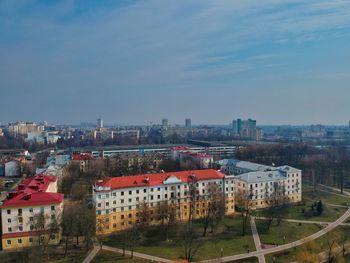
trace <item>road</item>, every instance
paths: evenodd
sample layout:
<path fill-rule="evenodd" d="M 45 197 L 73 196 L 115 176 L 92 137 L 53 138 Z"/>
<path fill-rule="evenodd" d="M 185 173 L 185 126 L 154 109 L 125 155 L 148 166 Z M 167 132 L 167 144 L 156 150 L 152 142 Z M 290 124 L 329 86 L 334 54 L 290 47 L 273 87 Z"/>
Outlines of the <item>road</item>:
<path fill-rule="evenodd" d="M 321 230 L 303 239 L 298 240 L 284 245 L 279 246 L 249 253 L 242 254 L 231 256 L 221 258 L 202 261 L 200 263 L 204 263 L 229 262 L 237 260 L 245 259 L 253 257 L 258 257 L 259 259 L 259 256 L 274 253 L 276 253 L 293 248 L 301 245 L 312 240 L 314 240 L 324 235 L 343 223 L 346 220 L 350 217 L 350 209 L 348 209 L 342 216 L 335 221 L 329 224 L 328 225 L 328 226 Z"/>
<path fill-rule="evenodd" d="M 256 251 L 260 251 L 262 250 L 261 246 L 261 242 L 259 236 L 255 222 L 255 217 L 251 216 L 250 221 L 251 228 L 254 241 L 256 249 Z M 259 254 L 258 259 L 259 263 L 266 263 L 264 254 L 260 255 Z"/>

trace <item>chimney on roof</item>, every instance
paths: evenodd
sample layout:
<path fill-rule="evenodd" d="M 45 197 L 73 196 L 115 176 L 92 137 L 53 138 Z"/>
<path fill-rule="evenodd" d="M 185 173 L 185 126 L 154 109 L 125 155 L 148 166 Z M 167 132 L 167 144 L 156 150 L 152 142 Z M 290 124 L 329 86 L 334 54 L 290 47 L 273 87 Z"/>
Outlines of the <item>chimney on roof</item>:
<path fill-rule="evenodd" d="M 32 185 L 34 186 L 30 186 L 30 188 L 36 191 L 37 191 L 39 190 L 39 186 L 37 185 Z"/>
<path fill-rule="evenodd" d="M 8 195 L 8 199 L 11 199 L 17 196 L 19 194 L 16 192 L 10 192 Z"/>

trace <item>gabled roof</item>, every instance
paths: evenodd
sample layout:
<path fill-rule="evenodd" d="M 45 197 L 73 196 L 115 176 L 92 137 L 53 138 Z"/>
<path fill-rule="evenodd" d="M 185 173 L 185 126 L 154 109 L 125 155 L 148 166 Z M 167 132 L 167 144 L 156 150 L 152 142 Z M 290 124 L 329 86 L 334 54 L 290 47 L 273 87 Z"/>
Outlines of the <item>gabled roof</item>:
<path fill-rule="evenodd" d="M 72 160 L 75 161 L 81 161 L 94 159 L 93 158 L 91 153 L 75 153 L 73 154 L 72 155 Z"/>
<path fill-rule="evenodd" d="M 16 196 L 8 200 L 5 200 L 0 208 L 18 207 L 31 206 L 47 205 L 54 204 L 58 204 L 62 202 L 64 197 L 64 195 L 60 193 L 39 192 L 27 193 L 23 193 L 20 193 Z"/>
<path fill-rule="evenodd" d="M 30 193 L 40 191 L 45 192 L 48 188 L 50 184 L 57 181 L 57 177 L 55 176 L 51 176 L 42 174 L 38 174 L 33 177 L 27 178 L 24 179 L 17 187 L 15 191 L 16 192 L 23 191 L 21 192 Z"/>
<path fill-rule="evenodd" d="M 131 176 L 127 176 L 110 178 L 106 178 L 102 180 L 97 181 L 95 190 L 99 190 L 99 187 L 105 187 L 113 189 L 118 189 L 135 187 L 163 185 L 163 182 L 168 178 L 172 176 L 176 177 L 184 183 L 187 183 L 194 179 L 197 181 L 216 179 L 224 179 L 224 174 L 220 172 L 213 169 L 207 169 L 205 170 L 196 170 L 176 172 L 163 173 L 153 174 L 147 174 Z"/>

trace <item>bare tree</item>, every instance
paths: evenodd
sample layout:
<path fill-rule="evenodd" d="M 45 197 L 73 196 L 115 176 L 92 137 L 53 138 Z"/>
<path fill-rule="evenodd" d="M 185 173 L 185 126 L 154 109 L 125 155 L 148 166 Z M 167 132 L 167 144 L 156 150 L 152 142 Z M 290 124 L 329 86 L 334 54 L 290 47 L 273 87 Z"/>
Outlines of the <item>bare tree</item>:
<path fill-rule="evenodd" d="M 61 230 L 60 227 L 61 218 L 61 214 L 57 213 L 52 215 L 44 214 L 44 212 L 40 212 L 35 215 L 34 216 L 33 224 L 32 224 L 36 234 L 38 244 L 41 249 L 43 256 L 45 253 L 49 259 L 49 255 L 50 256 L 48 251 L 47 248 L 51 240 L 54 240 Z"/>
<path fill-rule="evenodd" d="M 211 183 L 213 184 L 209 184 L 206 188 L 207 194 L 204 200 L 203 199 L 204 206 L 204 213 L 202 218 L 203 226 L 203 237 L 206 236 L 207 230 L 210 225 L 211 229 L 211 232 L 213 232 L 214 226 L 223 218 L 225 211 L 225 203 L 223 193 L 220 189 L 219 185 L 215 184 L 217 183 Z"/>
<path fill-rule="evenodd" d="M 235 197 L 237 209 L 240 213 L 242 221 L 242 236 L 245 236 L 247 227 L 252 210 L 252 195 L 251 193 L 247 193 L 243 190 L 238 190 Z"/>
<path fill-rule="evenodd" d="M 286 203 L 288 198 L 286 194 L 284 182 L 274 182 L 272 192 L 266 195 L 266 197 L 268 204 L 267 213 L 268 222 L 267 226 L 267 230 L 269 230 L 271 226 L 274 219 L 277 219 L 279 225 L 282 217 L 284 211 L 283 207 Z M 267 191 L 268 189 L 268 185 L 266 190 Z"/>
<path fill-rule="evenodd" d="M 169 229 L 171 225 L 175 224 L 176 220 L 176 216 L 177 206 L 176 204 L 170 204 L 166 201 L 163 201 L 158 205 L 156 211 L 157 215 L 157 219 L 162 222 L 161 223 L 163 230 L 164 230 L 165 240 L 168 241 Z"/>
<path fill-rule="evenodd" d="M 185 226 L 184 224 L 184 228 L 180 233 L 180 238 L 182 245 L 184 254 L 184 258 L 189 262 L 192 262 L 203 244 L 203 241 L 200 241 L 192 225 L 190 224 L 186 224 Z"/>
<path fill-rule="evenodd" d="M 149 226 L 150 222 L 151 211 L 149 207 L 148 203 L 144 202 L 140 202 L 140 203 L 137 210 L 137 226 L 141 228 L 141 229 L 145 229 Z"/>

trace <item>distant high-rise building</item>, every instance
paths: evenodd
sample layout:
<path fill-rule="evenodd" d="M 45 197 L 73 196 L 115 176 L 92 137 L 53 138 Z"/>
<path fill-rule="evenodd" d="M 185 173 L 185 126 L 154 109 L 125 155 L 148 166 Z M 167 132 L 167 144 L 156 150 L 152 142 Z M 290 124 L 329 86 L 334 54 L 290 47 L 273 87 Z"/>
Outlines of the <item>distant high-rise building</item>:
<path fill-rule="evenodd" d="M 162 118 L 162 127 L 166 128 L 168 125 L 168 119 L 164 118 L 163 120 Z"/>
<path fill-rule="evenodd" d="M 189 118 L 188 117 L 185 121 L 185 127 L 187 128 L 191 128 L 191 119 Z"/>
<path fill-rule="evenodd" d="M 236 119 L 238 120 L 233 120 L 232 124 L 233 128 L 233 132 L 235 135 L 239 135 L 241 130 L 242 124 L 242 120 L 240 119 Z"/>
<path fill-rule="evenodd" d="M 103 120 L 101 117 L 97 119 L 97 128 L 103 128 Z"/>
<path fill-rule="evenodd" d="M 233 134 L 242 138 L 248 138 L 256 140 L 261 140 L 263 135 L 262 131 L 258 130 L 256 126 L 256 120 L 250 119 L 246 120 L 236 119 L 237 120 L 233 120 L 232 124 Z"/>

